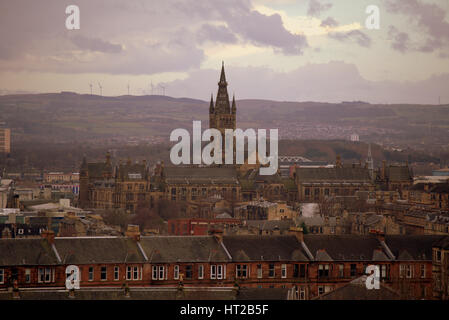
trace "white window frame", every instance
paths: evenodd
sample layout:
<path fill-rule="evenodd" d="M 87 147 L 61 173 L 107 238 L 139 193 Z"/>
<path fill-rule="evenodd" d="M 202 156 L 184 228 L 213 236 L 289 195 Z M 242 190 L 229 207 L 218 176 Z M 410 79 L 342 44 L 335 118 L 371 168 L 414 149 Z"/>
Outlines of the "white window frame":
<path fill-rule="evenodd" d="M 107 268 L 106 266 L 102 266 L 101 268 L 100 266 L 100 281 L 107 281 Z M 103 279 L 102 280 L 103 272 L 103 267 L 105 270 L 104 275 L 105 273 L 105 278 Z"/>
<path fill-rule="evenodd" d="M 282 264 L 281 267 L 281 278 L 287 278 L 287 266 L 286 264 Z"/>
<path fill-rule="evenodd" d="M 425 278 L 426 276 L 426 266 L 425 264 L 421 264 L 420 269 L 421 274 L 421 278 Z"/>
<path fill-rule="evenodd" d="M 158 279 L 160 280 L 164 280 L 165 278 L 165 267 L 163 266 L 158 266 Z"/>
<path fill-rule="evenodd" d="M 299 300 L 306 300 L 306 291 L 304 286 L 300 286 L 299 293 Z"/>
<path fill-rule="evenodd" d="M 175 280 L 178 280 L 179 278 L 179 265 L 175 265 L 174 268 L 174 276 L 173 276 Z"/>
<path fill-rule="evenodd" d="M 31 283 L 31 269 L 27 268 L 26 270 L 25 268 L 25 282 L 27 283 Z M 2 282 L 0 281 L 0 283 L 4 283 Z M 1 268 L 0 270 L 2 270 Z"/>
<path fill-rule="evenodd" d="M 158 278 L 158 266 L 154 265 L 152 267 L 152 280 L 157 280 Z"/>
<path fill-rule="evenodd" d="M 210 278 L 211 279 L 216 279 L 216 272 L 217 266 L 215 265 L 211 265 Z"/>
<path fill-rule="evenodd" d="M 203 265 L 199 265 L 198 268 L 198 279 L 203 279 L 204 277 L 204 267 Z"/>
<path fill-rule="evenodd" d="M 4 284 L 4 275 L 5 273 L 3 268 L 0 268 L 0 284 Z"/>
<path fill-rule="evenodd" d="M 257 267 L 257 278 L 259 279 L 263 278 L 263 268 L 262 264 L 258 264 Z"/>
<path fill-rule="evenodd" d="M 222 278 L 223 280 L 223 274 L 224 274 L 223 270 L 223 268 L 224 270 L 223 265 L 217 265 L 217 279 L 221 280 Z"/>
<path fill-rule="evenodd" d="M 93 266 L 89 266 L 88 269 L 88 281 L 94 281 L 94 268 Z M 90 271 L 91 270 L 93 271 Z"/>
<path fill-rule="evenodd" d="M 132 272 L 133 274 L 132 266 L 127 266 L 126 273 L 126 280 L 132 280 Z"/>
<path fill-rule="evenodd" d="M 114 269 L 114 281 L 119 281 L 120 277 L 120 268 L 117 266 L 115 266 Z"/>
<path fill-rule="evenodd" d="M 139 278 L 139 268 L 138 266 L 134 266 L 133 269 L 133 280 L 139 280 L 140 276 Z"/>

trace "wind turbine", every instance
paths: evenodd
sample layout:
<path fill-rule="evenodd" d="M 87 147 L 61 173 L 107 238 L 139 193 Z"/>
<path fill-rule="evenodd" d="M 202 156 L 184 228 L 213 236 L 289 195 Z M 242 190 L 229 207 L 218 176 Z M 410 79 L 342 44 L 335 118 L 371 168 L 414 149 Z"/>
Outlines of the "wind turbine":
<path fill-rule="evenodd" d="M 130 95 L 130 88 L 129 81 L 127 87 L 128 91 L 128 95 Z"/>
<path fill-rule="evenodd" d="M 152 80 L 151 82 L 151 95 L 153 95 L 154 91 L 154 86 Z"/>
<path fill-rule="evenodd" d="M 163 91 L 163 95 L 165 96 L 165 89 L 166 87 L 161 85 L 161 84 L 158 85 L 161 87 Z"/>
<path fill-rule="evenodd" d="M 100 91 L 100 96 L 102 96 L 102 87 L 99 81 L 98 84 Z"/>
<path fill-rule="evenodd" d="M 92 89 L 93 91 L 92 87 L 93 89 L 93 86 L 91 82 L 90 85 L 89 83 L 91 94 L 90 92 L 91 96 L 93 93 Z"/>

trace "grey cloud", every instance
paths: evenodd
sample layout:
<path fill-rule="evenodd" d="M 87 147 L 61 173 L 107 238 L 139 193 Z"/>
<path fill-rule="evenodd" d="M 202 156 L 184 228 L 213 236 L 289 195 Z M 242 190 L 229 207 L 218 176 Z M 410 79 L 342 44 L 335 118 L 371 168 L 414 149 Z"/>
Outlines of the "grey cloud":
<path fill-rule="evenodd" d="M 303 49 L 308 47 L 307 38 L 301 34 L 294 34 L 285 29 L 280 15 L 274 14 L 269 16 L 262 14 L 257 11 L 251 11 L 247 13 L 228 16 L 227 19 L 228 23 L 231 30 L 240 35 L 245 39 L 256 45 L 263 46 L 270 46 L 287 55 L 299 55 L 303 53 Z"/>
<path fill-rule="evenodd" d="M 200 43 L 207 41 L 226 43 L 236 43 L 238 39 L 227 27 L 223 26 L 218 26 L 207 24 L 203 24 L 197 33 L 197 38 Z"/>
<path fill-rule="evenodd" d="M 78 35 L 71 38 L 71 41 L 79 48 L 85 50 L 100 52 L 107 53 L 118 53 L 122 51 L 122 46 L 119 44 L 114 44 L 104 40 L 97 38 L 91 38 L 80 35 Z"/>
<path fill-rule="evenodd" d="M 344 32 L 333 32 L 329 33 L 329 37 L 336 40 L 341 41 L 353 41 L 357 42 L 360 46 L 365 47 L 370 47 L 371 45 L 371 38 L 361 31 L 359 30 L 350 30 L 352 31 Z"/>
<path fill-rule="evenodd" d="M 389 12 L 408 16 L 410 23 L 415 24 L 426 34 L 425 43 L 416 46 L 416 50 L 424 52 L 432 52 L 436 50 L 441 50 L 449 45 L 449 24 L 446 20 L 447 11 L 433 3 L 427 3 L 417 0 L 385 0 L 386 7 Z"/>
<path fill-rule="evenodd" d="M 318 16 L 323 12 L 328 10 L 333 6 L 332 3 L 321 3 L 320 1 L 316 0 L 311 0 L 309 1 L 308 12 L 307 10 L 308 15 L 315 16 L 317 17 Z"/>
<path fill-rule="evenodd" d="M 388 34 L 391 39 L 392 37 L 392 42 L 391 47 L 395 50 L 400 51 L 398 52 L 405 53 L 409 48 L 409 36 L 408 34 L 404 32 L 400 32 L 397 28 L 391 25 L 389 28 Z"/>
<path fill-rule="evenodd" d="M 320 26 L 323 27 L 335 27 L 339 25 L 339 24 L 334 18 L 330 17 L 327 18 L 321 22 Z"/>

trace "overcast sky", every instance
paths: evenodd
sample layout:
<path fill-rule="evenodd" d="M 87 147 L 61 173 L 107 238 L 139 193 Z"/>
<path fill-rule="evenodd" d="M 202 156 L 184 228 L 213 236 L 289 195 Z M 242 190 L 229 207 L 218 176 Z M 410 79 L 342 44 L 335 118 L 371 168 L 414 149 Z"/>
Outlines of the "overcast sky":
<path fill-rule="evenodd" d="M 38 0 L 0 0 L 0 93 L 74 91 L 80 93 L 89 93 L 91 82 L 95 94 L 99 94 L 99 82 L 103 86 L 103 95 L 114 96 L 126 94 L 128 83 L 132 95 L 151 94 L 151 82 L 154 94 L 161 94 L 164 85 L 167 95 L 208 100 L 212 91 L 215 97 L 221 64 L 224 59 L 230 93 L 235 92 L 236 100 L 248 98 L 299 101 L 324 101 L 361 100 L 378 103 L 426 103 L 437 104 L 439 95 L 442 103 L 449 103 L 449 0 L 158 0 Z M 67 30 L 65 7 L 74 3 L 80 7 L 80 30 Z M 370 5 L 377 5 L 380 10 L 380 30 L 370 30 L 365 27 L 366 9 Z"/>

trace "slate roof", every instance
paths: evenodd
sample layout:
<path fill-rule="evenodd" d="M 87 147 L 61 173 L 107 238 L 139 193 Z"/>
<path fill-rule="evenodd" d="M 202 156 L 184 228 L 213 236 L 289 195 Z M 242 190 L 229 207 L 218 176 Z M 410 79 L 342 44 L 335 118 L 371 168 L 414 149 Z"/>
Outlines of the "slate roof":
<path fill-rule="evenodd" d="M 116 263 L 120 262 L 135 263 L 141 263 L 145 262 L 144 257 L 140 251 L 135 241 L 131 239 L 122 237 L 84 237 L 73 238 L 69 237 L 67 238 L 55 238 L 55 246 L 59 254 L 63 264 L 79 264 L 102 263 Z"/>
<path fill-rule="evenodd" d="M 238 292 L 236 296 L 236 300 L 287 300 L 288 294 L 289 289 L 283 288 L 241 288 Z"/>
<path fill-rule="evenodd" d="M 231 167 L 166 167 L 164 170 L 164 174 L 166 183 L 171 184 L 238 184 L 237 176 L 237 172 L 235 168 Z"/>
<path fill-rule="evenodd" d="M 46 240 L 42 239 L 0 239 L 0 266 L 14 266 L 37 265 L 51 265 L 58 264 L 57 258 L 53 250 Z"/>
<path fill-rule="evenodd" d="M 295 223 L 290 219 L 287 219 L 283 220 L 248 220 L 246 221 L 246 225 L 251 228 L 255 228 L 263 231 L 268 230 L 273 230 L 277 228 L 280 230 L 287 230 L 291 227 L 295 227 Z"/>
<path fill-rule="evenodd" d="M 445 237 L 440 235 L 385 235 L 385 242 L 397 260 L 401 261 L 417 260 L 428 261 L 432 261 L 432 248 L 433 244 Z"/>
<path fill-rule="evenodd" d="M 443 238 L 439 240 L 437 240 L 434 244 L 434 246 L 438 248 L 448 250 L 449 248 L 449 236 Z"/>
<path fill-rule="evenodd" d="M 224 262 L 229 260 L 228 256 L 223 248 L 213 236 L 148 236 L 142 237 L 140 243 L 150 262 L 154 263 L 183 262 L 207 262 L 211 261 L 220 262 Z"/>
<path fill-rule="evenodd" d="M 371 183 L 369 172 L 368 168 L 350 167 L 336 167 L 332 168 L 296 168 L 296 174 L 297 178 L 300 183 L 306 182 L 323 181 L 334 181 L 357 182 L 362 182 Z"/>
<path fill-rule="evenodd" d="M 386 174 L 390 181 L 406 181 L 408 180 L 413 181 L 413 176 L 408 166 L 389 165 L 391 166 L 386 167 Z"/>
<path fill-rule="evenodd" d="M 305 254 L 301 249 L 301 245 L 298 241 L 295 236 L 289 235 L 264 236 L 256 235 L 243 235 L 233 236 L 223 236 L 223 242 L 235 262 L 236 261 L 308 261 Z"/>
<path fill-rule="evenodd" d="M 380 288 L 371 290 L 367 289 L 366 284 L 366 280 L 367 276 L 363 276 L 356 279 L 345 285 L 330 292 L 320 295 L 315 299 L 322 300 L 399 300 L 401 296 L 397 292 L 380 282 Z"/>
<path fill-rule="evenodd" d="M 379 241 L 374 236 L 346 235 L 304 235 L 304 241 L 315 259 L 320 259 L 320 261 L 351 261 L 372 260 L 374 253 L 374 251 L 379 249 L 381 245 Z M 331 260 L 324 260 L 326 257 L 326 253 Z"/>
<path fill-rule="evenodd" d="M 236 296 L 236 291 L 231 288 L 185 288 L 182 292 L 175 288 L 130 288 L 129 297 L 126 297 L 124 289 L 114 288 L 83 288 L 75 291 L 74 298 L 69 298 L 69 294 L 67 290 L 63 289 L 43 290 L 23 290 L 19 292 L 20 300 L 234 300 Z M 0 300 L 12 300 L 13 295 L 9 292 L 4 291 L 0 293 Z"/>

